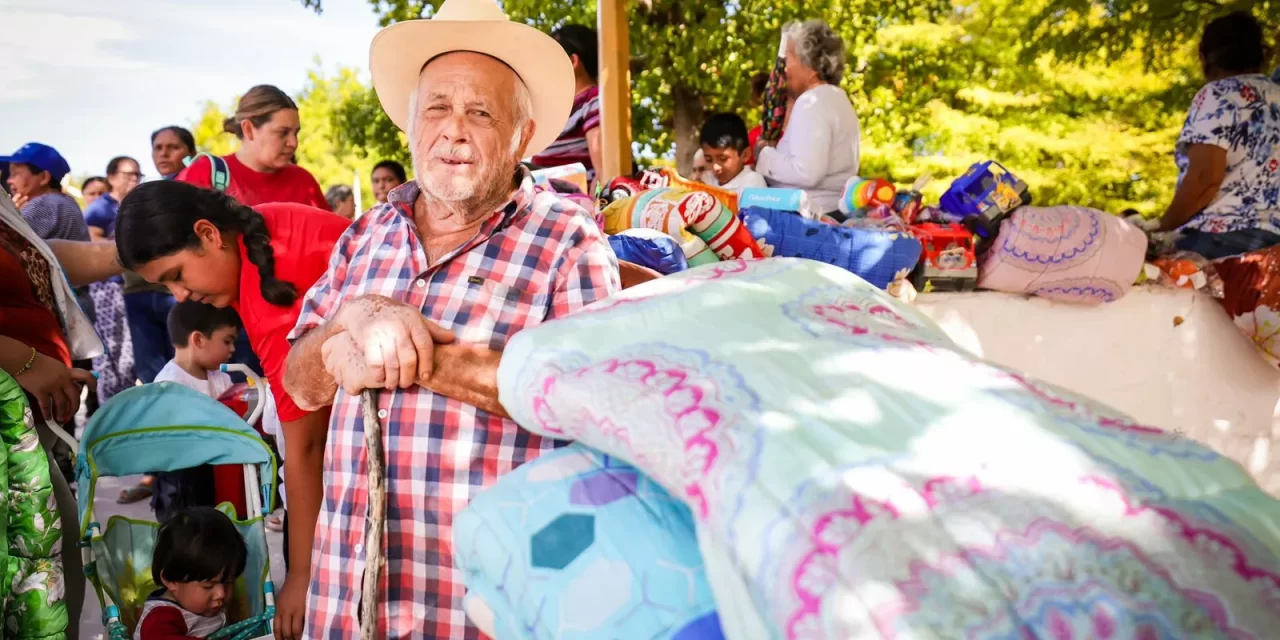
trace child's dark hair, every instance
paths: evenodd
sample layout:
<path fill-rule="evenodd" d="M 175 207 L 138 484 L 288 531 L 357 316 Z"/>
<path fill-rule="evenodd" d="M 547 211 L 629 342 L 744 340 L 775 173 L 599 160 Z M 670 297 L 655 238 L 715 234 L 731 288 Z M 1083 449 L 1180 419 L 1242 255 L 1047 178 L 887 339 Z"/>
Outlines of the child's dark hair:
<path fill-rule="evenodd" d="M 1247 11 L 1237 11 L 1213 20 L 1206 25 L 1199 46 L 1199 53 L 1209 67 L 1218 71 L 1235 73 L 1244 72 L 1256 72 L 1261 68 L 1268 54 L 1264 41 L 1263 28 L 1256 18 Z"/>
<path fill-rule="evenodd" d="M 154 549 L 151 572 L 156 585 L 163 586 L 164 581 L 183 583 L 187 582 L 212 581 L 230 582 L 241 576 L 246 567 L 248 551 L 243 537 L 227 515 L 211 507 L 194 507 L 174 514 L 160 528 Z"/>
<path fill-rule="evenodd" d="M 263 216 L 251 208 L 222 193 L 174 180 L 161 180 L 143 183 L 128 194 L 120 204 L 116 225 L 116 244 L 121 265 L 132 272 L 155 259 L 200 246 L 200 239 L 194 231 L 195 223 L 204 219 L 224 233 L 240 234 L 247 251 L 248 260 L 258 268 L 261 280 L 260 288 L 264 299 L 274 305 L 290 308 L 299 295 L 292 283 L 278 279 L 275 274 L 273 249 Z"/>
<path fill-rule="evenodd" d="M 376 171 L 379 169 L 386 169 L 394 174 L 401 184 L 407 182 L 407 175 L 404 166 L 393 160 L 382 160 L 373 167 L 372 171 Z"/>
<path fill-rule="evenodd" d="M 172 344 L 178 348 L 186 348 L 189 344 L 191 335 L 196 332 L 207 336 L 224 327 L 239 328 L 240 324 L 238 316 L 232 308 L 218 308 L 201 302 L 185 301 L 174 304 L 167 318 L 167 326 Z"/>
<path fill-rule="evenodd" d="M 716 149 L 732 148 L 741 152 L 748 148 L 748 132 L 744 121 L 737 115 L 726 113 L 720 113 L 710 117 L 703 125 L 700 134 L 700 143 Z"/>

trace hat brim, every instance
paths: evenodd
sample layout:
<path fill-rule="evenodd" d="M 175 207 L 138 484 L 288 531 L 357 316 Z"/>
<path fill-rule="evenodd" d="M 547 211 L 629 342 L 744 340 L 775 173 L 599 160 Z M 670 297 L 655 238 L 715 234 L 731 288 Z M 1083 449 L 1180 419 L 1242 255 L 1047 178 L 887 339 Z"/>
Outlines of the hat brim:
<path fill-rule="evenodd" d="M 572 63 L 560 44 L 548 35 L 528 25 L 506 21 L 413 20 L 394 24 L 380 31 L 373 40 L 370 50 L 370 66 L 375 91 L 384 110 L 392 122 L 402 130 L 407 131 L 410 115 L 408 111 L 410 95 L 415 91 L 422 67 L 436 56 L 454 52 L 475 52 L 496 58 L 514 70 L 530 91 L 535 131 L 525 151 L 526 157 L 535 155 L 546 149 L 560 136 L 570 115 L 575 95 L 575 81 Z"/>

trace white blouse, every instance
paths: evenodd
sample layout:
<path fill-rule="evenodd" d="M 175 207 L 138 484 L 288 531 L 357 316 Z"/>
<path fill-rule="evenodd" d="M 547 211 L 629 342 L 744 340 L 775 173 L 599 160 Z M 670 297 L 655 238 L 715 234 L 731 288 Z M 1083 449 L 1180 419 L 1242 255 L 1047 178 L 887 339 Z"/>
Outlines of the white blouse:
<path fill-rule="evenodd" d="M 857 116 L 846 93 L 836 85 L 822 84 L 807 91 L 797 99 L 784 134 L 776 147 L 762 148 L 755 169 L 763 175 L 772 188 L 799 188 L 806 192 L 814 211 L 824 213 L 836 211 L 846 180 L 858 173 L 860 152 L 860 131 Z"/>

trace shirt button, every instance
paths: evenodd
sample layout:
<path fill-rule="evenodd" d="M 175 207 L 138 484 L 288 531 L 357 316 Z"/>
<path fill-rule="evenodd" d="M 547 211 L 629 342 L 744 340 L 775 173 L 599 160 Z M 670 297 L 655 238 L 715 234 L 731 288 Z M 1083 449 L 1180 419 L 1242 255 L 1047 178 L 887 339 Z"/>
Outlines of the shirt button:
<path fill-rule="evenodd" d="M 388 414 L 388 412 L 384 409 L 380 409 L 377 414 L 380 419 L 386 419 Z"/>
<path fill-rule="evenodd" d="M 426 281 L 423 279 L 418 279 L 416 282 L 416 286 L 419 288 L 424 288 L 426 285 Z"/>
<path fill-rule="evenodd" d="M 356 554 L 360 554 L 363 553 L 363 548 L 364 550 L 363 544 L 359 543 L 355 545 L 354 550 Z"/>

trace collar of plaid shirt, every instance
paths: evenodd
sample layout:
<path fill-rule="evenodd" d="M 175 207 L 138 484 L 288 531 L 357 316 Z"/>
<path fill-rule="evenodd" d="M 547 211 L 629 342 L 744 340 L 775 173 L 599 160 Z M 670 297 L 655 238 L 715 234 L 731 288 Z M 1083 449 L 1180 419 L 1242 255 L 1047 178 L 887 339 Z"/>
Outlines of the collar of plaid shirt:
<path fill-rule="evenodd" d="M 474 239 L 430 266 L 413 221 L 413 203 L 420 191 L 413 181 L 394 190 L 387 204 L 365 213 L 338 243 L 329 273 L 309 292 L 294 335 L 318 325 L 345 301 L 364 294 L 385 295 L 419 307 L 433 320 L 454 330 L 461 342 L 486 344 L 500 350 L 514 333 L 612 295 L 619 287 L 616 261 L 595 221 L 573 204 L 553 194 L 535 192 L 532 176 L 521 166 L 512 200 L 483 225 Z M 408 390 L 383 393 L 378 413 L 384 424 L 388 499 L 380 630 L 386 637 L 479 639 L 463 612 L 464 579 L 453 567 L 452 519 L 474 493 L 514 468 L 563 443 L 533 435 L 511 422 L 416 386 Z M 363 547 L 367 505 L 367 462 L 358 400 L 341 393 L 334 403 L 326 460 L 324 496 L 317 528 L 306 632 L 308 638 L 355 637 L 366 551 Z"/>

